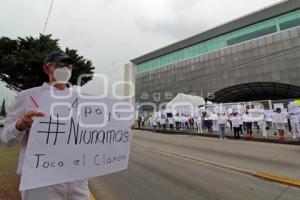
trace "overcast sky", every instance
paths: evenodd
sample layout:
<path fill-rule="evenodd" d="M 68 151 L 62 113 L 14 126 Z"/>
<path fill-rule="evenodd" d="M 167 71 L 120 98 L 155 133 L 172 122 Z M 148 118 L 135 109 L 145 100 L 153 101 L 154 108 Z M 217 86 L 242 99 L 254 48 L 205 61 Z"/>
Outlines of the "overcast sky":
<path fill-rule="evenodd" d="M 52 34 L 54 38 L 59 39 L 61 48 L 67 47 L 78 49 L 79 53 L 88 59 L 92 60 L 96 68 L 96 72 L 106 74 L 111 82 L 116 81 L 123 80 L 123 67 L 129 60 L 183 39 L 194 35 L 262 8 L 281 1 L 282 0 L 54 0 L 54 3 L 46 31 L 47 34 Z M 28 36 L 32 36 L 37 37 L 42 32 L 48 12 L 51 0 L 0 0 L 0 37 L 4 36 L 12 38 Z M 0 93 L 1 96 L 12 96 L 10 92 L 2 86 Z M 91 81 L 88 87 L 96 90 L 99 86 L 95 86 L 97 81 Z"/>

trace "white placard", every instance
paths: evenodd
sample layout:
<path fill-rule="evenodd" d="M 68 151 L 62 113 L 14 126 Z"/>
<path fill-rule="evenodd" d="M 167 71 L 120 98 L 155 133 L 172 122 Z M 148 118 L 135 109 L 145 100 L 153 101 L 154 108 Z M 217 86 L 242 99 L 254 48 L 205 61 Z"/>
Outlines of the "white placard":
<path fill-rule="evenodd" d="M 224 106 L 222 105 L 218 105 L 216 108 L 216 112 L 219 113 L 226 113 L 226 110 Z"/>
<path fill-rule="evenodd" d="M 282 103 L 276 103 L 272 106 L 274 106 L 274 109 L 280 108 L 282 111 L 284 108 L 284 104 Z"/>
<path fill-rule="evenodd" d="M 236 112 L 240 114 L 244 113 L 244 106 L 242 105 L 234 105 L 232 106 L 233 112 Z"/>
<path fill-rule="evenodd" d="M 94 97 L 81 98 L 75 93 L 70 97 L 66 99 L 57 99 L 50 96 L 49 91 L 41 94 L 36 98 L 40 106 L 39 111 L 44 112 L 46 117 L 36 118 L 31 129 L 22 170 L 20 187 L 20 191 L 61 183 L 86 179 L 116 172 L 127 169 L 128 164 L 131 140 L 132 136 L 130 127 L 133 123 L 134 119 L 134 108 L 128 103 L 111 98 L 107 98 L 97 99 Z"/>
<path fill-rule="evenodd" d="M 233 108 L 228 108 L 227 110 L 227 114 L 229 114 L 233 113 Z"/>
<path fill-rule="evenodd" d="M 265 120 L 271 122 L 272 122 L 272 118 L 273 110 L 264 110 Z"/>
<path fill-rule="evenodd" d="M 295 113 L 293 114 L 300 113 L 300 107 L 296 104 L 294 102 L 290 102 L 288 105 L 289 114 L 290 113 Z"/>

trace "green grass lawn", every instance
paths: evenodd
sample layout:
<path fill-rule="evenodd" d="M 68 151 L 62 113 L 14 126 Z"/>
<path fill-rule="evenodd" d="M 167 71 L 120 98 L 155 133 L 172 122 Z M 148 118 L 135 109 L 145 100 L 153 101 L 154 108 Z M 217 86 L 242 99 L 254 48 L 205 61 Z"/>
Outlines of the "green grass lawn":
<path fill-rule="evenodd" d="M 19 146 L 11 147 L 5 147 L 0 145 L 0 200 L 19 200 L 20 198 L 19 192 L 18 189 L 19 182 L 19 178 L 16 173 L 17 166 L 19 153 Z"/>

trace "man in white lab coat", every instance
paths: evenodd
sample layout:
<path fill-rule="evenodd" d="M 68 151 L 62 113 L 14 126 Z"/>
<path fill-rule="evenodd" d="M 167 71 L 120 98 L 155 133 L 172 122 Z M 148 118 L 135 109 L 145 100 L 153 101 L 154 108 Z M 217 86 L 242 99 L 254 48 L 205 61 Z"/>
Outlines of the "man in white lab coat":
<path fill-rule="evenodd" d="M 17 173 L 21 174 L 22 165 L 29 135 L 30 129 L 34 119 L 34 117 L 41 117 L 45 114 L 37 111 L 38 104 L 38 99 L 39 95 L 42 91 L 59 90 L 69 90 L 66 86 L 71 76 L 73 60 L 67 55 L 61 52 L 50 52 L 45 59 L 43 68 L 45 73 L 49 76 L 49 83 L 45 83 L 41 86 L 22 91 L 16 99 L 15 104 L 11 107 L 4 124 L 4 128 L 0 136 L 2 141 L 8 145 L 14 143 L 19 139 L 21 139 L 21 149 L 18 167 Z M 22 191 L 22 199 L 27 200 L 89 200 L 89 192 L 87 179 L 81 181 L 77 181 L 43 187 Z"/>
<path fill-rule="evenodd" d="M 291 127 L 293 135 L 293 139 L 299 139 L 300 137 L 300 124 L 299 126 L 300 120 L 300 110 L 299 106 L 292 102 L 290 102 L 289 105 L 289 117 L 291 125 Z"/>
<path fill-rule="evenodd" d="M 272 119 L 276 126 L 276 130 L 279 134 L 279 138 L 280 140 L 284 140 L 285 124 L 287 119 L 287 115 L 286 114 L 282 112 L 281 108 L 276 108 L 276 113 L 275 111 L 272 115 Z"/>
<path fill-rule="evenodd" d="M 201 133 L 202 134 L 203 133 L 202 124 L 202 120 L 201 116 L 197 116 L 195 122 L 196 120 L 197 132 L 197 133 Z"/>
<path fill-rule="evenodd" d="M 293 139 L 297 139 L 298 138 L 299 140 L 300 136 L 300 127 L 299 123 L 300 113 L 292 112 L 289 114 L 290 119 L 291 127 L 293 135 Z"/>
<path fill-rule="evenodd" d="M 263 137 L 266 138 L 267 138 L 266 123 L 266 116 L 265 116 L 263 107 L 262 105 L 260 106 L 256 109 L 251 109 L 250 112 L 252 115 L 253 117 L 254 115 L 256 119 L 259 127 L 259 129 L 261 132 Z"/>
<path fill-rule="evenodd" d="M 233 114 L 233 115 L 231 119 L 232 120 L 232 124 L 234 132 L 234 138 L 236 139 L 240 139 L 241 137 L 241 132 L 242 126 L 241 128 L 242 120 L 242 119 L 240 115 L 236 112 L 234 113 Z"/>
<path fill-rule="evenodd" d="M 253 123 L 252 117 L 249 113 L 248 109 L 242 116 L 242 120 L 244 125 L 245 123 L 247 136 L 248 138 L 252 138 L 252 132 L 253 134 L 252 127 L 252 121 Z"/>
<path fill-rule="evenodd" d="M 225 135 L 226 126 L 228 119 L 225 115 L 225 113 L 220 113 L 218 114 L 218 118 L 217 122 L 219 126 L 219 130 L 218 128 L 219 133 L 219 137 L 222 139 L 226 139 L 225 136 Z"/>

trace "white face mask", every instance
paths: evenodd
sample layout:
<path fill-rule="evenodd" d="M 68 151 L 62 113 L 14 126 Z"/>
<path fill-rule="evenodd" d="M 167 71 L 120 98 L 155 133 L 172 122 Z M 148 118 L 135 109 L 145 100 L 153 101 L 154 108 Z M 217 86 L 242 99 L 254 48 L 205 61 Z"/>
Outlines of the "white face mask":
<path fill-rule="evenodd" d="M 69 83 L 68 82 L 70 79 L 72 75 L 72 71 L 66 67 L 61 67 L 63 68 L 56 68 L 53 73 L 54 77 L 57 82 L 65 83 Z"/>

